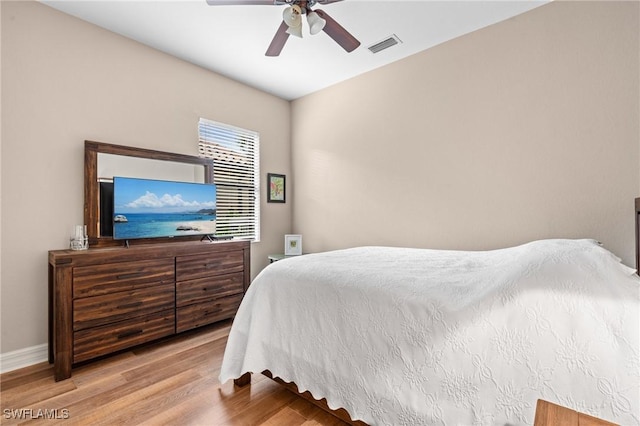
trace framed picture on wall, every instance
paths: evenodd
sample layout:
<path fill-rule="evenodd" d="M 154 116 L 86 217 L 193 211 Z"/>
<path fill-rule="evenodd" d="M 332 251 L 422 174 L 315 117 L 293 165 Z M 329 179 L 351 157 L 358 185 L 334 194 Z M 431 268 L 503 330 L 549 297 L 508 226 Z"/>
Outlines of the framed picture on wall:
<path fill-rule="evenodd" d="M 302 236 L 295 234 L 286 234 L 285 237 L 285 256 L 296 255 L 302 255 Z"/>
<path fill-rule="evenodd" d="M 285 175 L 279 174 L 267 173 L 268 187 L 268 196 L 267 201 L 269 202 L 286 203 L 286 196 Z"/>

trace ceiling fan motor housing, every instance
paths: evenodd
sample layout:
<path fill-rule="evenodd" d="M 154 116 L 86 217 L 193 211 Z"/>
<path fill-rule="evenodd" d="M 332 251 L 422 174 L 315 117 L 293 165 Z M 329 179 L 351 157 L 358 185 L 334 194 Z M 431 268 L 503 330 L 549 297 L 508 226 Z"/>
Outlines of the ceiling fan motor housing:
<path fill-rule="evenodd" d="M 292 5 L 297 5 L 301 7 L 303 15 L 309 8 L 310 8 L 317 4 L 317 0 L 290 0 L 285 2 L 287 3 L 285 4 Z"/>

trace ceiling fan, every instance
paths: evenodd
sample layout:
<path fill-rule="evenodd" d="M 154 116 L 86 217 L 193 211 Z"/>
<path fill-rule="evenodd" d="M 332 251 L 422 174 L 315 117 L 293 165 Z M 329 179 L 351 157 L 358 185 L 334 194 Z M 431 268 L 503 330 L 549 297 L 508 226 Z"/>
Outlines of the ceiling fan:
<path fill-rule="evenodd" d="M 359 41 L 325 12 L 319 9 L 315 10 L 310 9 L 317 4 L 325 5 L 343 0 L 206 0 L 208 4 L 213 6 L 220 5 L 288 5 L 283 14 L 283 20 L 265 54 L 267 56 L 279 56 L 289 36 L 294 35 L 302 38 L 302 15 L 306 14 L 310 32 L 313 36 L 322 30 L 328 35 L 346 51 L 351 52 L 360 45 Z"/>

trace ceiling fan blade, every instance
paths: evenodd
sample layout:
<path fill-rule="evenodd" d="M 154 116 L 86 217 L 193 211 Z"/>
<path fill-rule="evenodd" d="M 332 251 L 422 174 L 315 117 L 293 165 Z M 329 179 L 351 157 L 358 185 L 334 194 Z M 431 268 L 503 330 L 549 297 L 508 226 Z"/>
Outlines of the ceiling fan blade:
<path fill-rule="evenodd" d="M 287 33 L 288 25 L 283 21 L 278 29 L 267 50 L 265 54 L 267 56 L 278 56 L 281 52 L 285 44 L 289 37 L 289 33 Z"/>
<path fill-rule="evenodd" d="M 212 6 L 221 5 L 278 5 L 287 4 L 281 0 L 206 0 L 207 4 Z"/>
<path fill-rule="evenodd" d="M 352 35 L 325 12 L 321 10 L 316 9 L 315 12 L 327 22 L 323 30 L 326 33 L 344 49 L 348 52 L 350 52 L 357 48 L 361 43 Z"/>
<path fill-rule="evenodd" d="M 329 4 L 341 1 L 344 1 L 342 0 L 317 0 L 316 3 L 321 4 Z"/>

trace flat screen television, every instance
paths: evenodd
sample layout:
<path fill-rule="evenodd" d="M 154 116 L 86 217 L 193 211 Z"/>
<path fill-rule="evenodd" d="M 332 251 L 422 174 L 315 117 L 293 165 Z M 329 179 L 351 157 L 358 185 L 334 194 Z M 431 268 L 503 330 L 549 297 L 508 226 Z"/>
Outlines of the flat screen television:
<path fill-rule="evenodd" d="M 210 184 L 144 179 L 122 177 L 113 177 L 113 238 L 121 240 L 198 235 L 214 235 L 216 224 L 216 185 Z"/>

